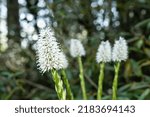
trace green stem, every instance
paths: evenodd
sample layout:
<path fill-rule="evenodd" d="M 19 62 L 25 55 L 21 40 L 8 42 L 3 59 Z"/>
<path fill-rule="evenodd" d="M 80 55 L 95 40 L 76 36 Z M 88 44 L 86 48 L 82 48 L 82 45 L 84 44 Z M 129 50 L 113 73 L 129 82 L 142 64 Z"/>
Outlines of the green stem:
<path fill-rule="evenodd" d="M 97 96 L 97 100 L 101 100 L 102 96 L 103 88 L 103 83 L 104 75 L 104 71 L 105 63 L 100 63 L 100 72 L 99 76 L 98 87 Z"/>
<path fill-rule="evenodd" d="M 63 77 L 62 75 L 62 79 L 66 87 L 67 95 L 68 93 L 68 98 L 69 100 L 73 100 L 73 95 L 71 90 L 70 85 L 68 80 L 64 69 L 61 70 Z"/>
<path fill-rule="evenodd" d="M 112 92 L 112 100 L 116 100 L 117 98 L 117 94 L 118 80 L 118 75 L 120 67 L 120 62 L 117 62 L 115 66 L 114 65 L 115 71 L 115 76 L 113 81 Z"/>
<path fill-rule="evenodd" d="M 86 100 L 87 98 L 86 91 L 84 78 L 83 71 L 83 67 L 81 57 L 79 55 L 78 60 L 79 67 L 80 73 L 79 75 L 81 87 L 82 91 L 83 99 Z"/>
<path fill-rule="evenodd" d="M 59 99 L 61 100 L 65 100 L 66 98 L 66 92 L 63 87 L 63 83 L 59 75 L 56 70 L 52 70 L 51 73 L 52 71 L 53 80 L 55 84 L 55 89 L 57 93 Z"/>

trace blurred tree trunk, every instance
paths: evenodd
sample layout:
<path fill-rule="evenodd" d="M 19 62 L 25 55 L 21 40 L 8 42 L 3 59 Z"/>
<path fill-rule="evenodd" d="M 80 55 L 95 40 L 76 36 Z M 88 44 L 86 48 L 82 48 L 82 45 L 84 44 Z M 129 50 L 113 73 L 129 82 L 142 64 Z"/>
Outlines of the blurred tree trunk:
<path fill-rule="evenodd" d="M 8 39 L 12 39 L 16 42 L 20 44 L 21 41 L 20 36 L 20 30 L 19 15 L 19 7 L 18 0 L 7 0 L 7 12 L 8 16 L 7 19 L 8 33 Z"/>
<path fill-rule="evenodd" d="M 35 21 L 37 22 L 38 16 L 37 14 L 38 10 L 37 3 L 38 5 L 38 0 L 33 0 L 35 1 L 30 0 L 26 0 L 27 4 L 27 6 L 26 6 L 31 14 L 34 16 Z M 38 33 L 39 33 L 39 29 L 37 25 L 37 23 L 35 23 L 35 25 L 34 26 L 37 32 Z"/>

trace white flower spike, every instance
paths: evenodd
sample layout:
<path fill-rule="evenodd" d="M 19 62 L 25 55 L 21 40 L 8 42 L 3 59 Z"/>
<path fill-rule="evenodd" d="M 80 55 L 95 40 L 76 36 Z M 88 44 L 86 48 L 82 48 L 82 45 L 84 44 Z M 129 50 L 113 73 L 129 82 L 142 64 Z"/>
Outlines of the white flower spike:
<path fill-rule="evenodd" d="M 68 66 L 68 62 L 65 55 L 64 54 L 60 49 L 57 42 L 55 37 L 54 34 L 54 33 L 50 27 L 48 27 L 46 28 L 41 30 L 40 35 L 39 33 L 39 38 L 36 44 L 37 50 L 36 48 L 37 62 L 38 64 L 37 65 L 42 73 L 43 73 L 52 69 L 56 69 L 57 70 L 65 68 Z"/>
<path fill-rule="evenodd" d="M 84 48 L 82 44 L 79 40 L 75 39 L 71 39 L 70 44 L 70 53 L 72 57 L 85 56 L 86 53 Z"/>
<path fill-rule="evenodd" d="M 128 58 L 128 48 L 126 40 L 122 37 L 120 37 L 119 40 L 115 41 L 115 42 L 112 53 L 112 59 L 114 62 L 117 61 L 119 62 L 124 61 Z"/>
<path fill-rule="evenodd" d="M 106 41 L 104 42 L 103 40 L 99 46 L 96 56 L 96 59 L 97 63 L 104 62 L 110 62 L 111 60 L 111 46 L 109 42 L 110 41 Z"/>

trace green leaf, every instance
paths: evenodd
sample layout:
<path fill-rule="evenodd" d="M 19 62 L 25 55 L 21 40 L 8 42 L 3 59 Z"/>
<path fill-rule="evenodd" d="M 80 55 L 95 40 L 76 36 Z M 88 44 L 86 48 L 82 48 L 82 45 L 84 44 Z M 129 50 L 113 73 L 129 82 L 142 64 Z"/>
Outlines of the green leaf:
<path fill-rule="evenodd" d="M 140 66 L 136 61 L 132 60 L 131 59 L 132 66 L 132 70 L 135 76 L 139 76 L 138 77 L 142 76 L 142 71 Z"/>
<path fill-rule="evenodd" d="M 148 88 L 149 86 L 149 84 L 145 82 L 142 82 L 138 83 L 133 83 L 130 89 L 129 88 L 130 91 L 135 90 L 143 89 L 144 88 Z"/>
<path fill-rule="evenodd" d="M 144 51 L 147 56 L 150 57 L 150 49 L 148 48 L 144 48 Z"/>
<path fill-rule="evenodd" d="M 146 89 L 141 95 L 139 98 L 139 100 L 144 100 L 150 93 L 150 89 Z"/>
<path fill-rule="evenodd" d="M 139 28 L 146 25 L 150 22 L 150 18 L 148 19 L 146 19 L 140 22 L 135 25 L 135 28 Z"/>

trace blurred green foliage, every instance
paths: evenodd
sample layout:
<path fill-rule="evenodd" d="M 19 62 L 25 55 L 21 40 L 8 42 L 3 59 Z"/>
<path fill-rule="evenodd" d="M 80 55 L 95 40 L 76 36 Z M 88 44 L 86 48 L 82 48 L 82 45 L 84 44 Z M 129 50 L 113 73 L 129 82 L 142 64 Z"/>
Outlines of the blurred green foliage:
<path fill-rule="evenodd" d="M 51 25 L 54 29 L 59 42 L 60 42 L 63 49 L 68 57 L 69 61 L 69 66 L 66 72 L 74 94 L 75 99 L 82 99 L 80 84 L 78 76 L 79 73 L 78 66 L 76 59 L 71 58 L 69 54 L 68 47 L 68 40 L 71 38 L 79 38 L 83 43 L 86 49 L 86 56 L 82 58 L 84 66 L 84 73 L 86 84 L 88 99 L 96 99 L 97 87 L 97 83 L 99 72 L 99 65 L 95 62 L 95 57 L 98 46 L 101 40 L 109 40 L 113 44 L 114 40 L 120 36 L 124 36 L 127 40 L 129 47 L 129 58 L 126 62 L 122 62 L 120 71 L 119 76 L 119 80 L 118 99 L 129 99 L 133 100 L 142 99 L 150 99 L 150 6 L 150 0 L 134 0 L 130 1 L 124 0 L 119 0 L 115 1 L 111 0 L 106 0 L 101 4 L 96 1 L 98 0 L 56 0 L 52 2 L 46 0 L 46 8 L 53 12 L 53 15 L 48 15 L 51 20 Z M 0 99 L 58 99 L 55 91 L 52 79 L 50 73 L 40 74 L 36 66 L 36 58 L 34 49 L 31 46 L 36 42 L 30 40 L 31 47 L 30 45 L 27 49 L 21 48 L 20 43 L 16 42 L 15 39 L 9 39 L 9 48 L 3 52 L 0 52 Z M 112 91 L 111 91 L 114 72 L 113 63 L 108 63 L 106 66 L 104 84 L 104 92 L 103 99 L 111 99 Z M 102 24 L 94 23 L 98 17 L 97 15 L 102 9 L 104 13 L 100 16 L 104 21 L 109 18 L 109 26 L 102 26 Z M 36 16 L 37 11 L 43 8 L 38 8 L 36 3 L 31 5 L 27 4 L 26 8 L 32 10 L 31 14 Z M 117 12 L 117 18 L 113 12 L 111 11 L 114 6 Z"/>

